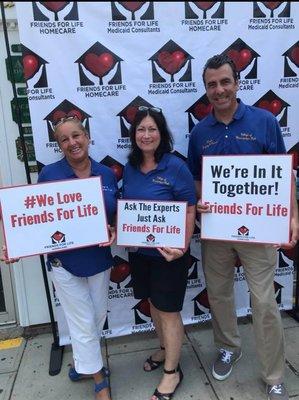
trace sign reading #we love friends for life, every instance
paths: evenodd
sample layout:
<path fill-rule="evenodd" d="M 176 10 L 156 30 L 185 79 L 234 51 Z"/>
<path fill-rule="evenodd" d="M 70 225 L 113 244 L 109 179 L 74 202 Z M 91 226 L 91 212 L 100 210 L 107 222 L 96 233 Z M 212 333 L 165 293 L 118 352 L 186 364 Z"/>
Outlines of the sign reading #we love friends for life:
<path fill-rule="evenodd" d="M 118 200 L 117 225 L 117 245 L 124 246 L 151 247 L 162 247 L 185 248 L 186 232 L 186 220 L 187 202 L 165 201 L 124 200 Z"/>
<path fill-rule="evenodd" d="M 4 188 L 0 189 L 0 200 L 6 246 L 9 259 L 32 255 L 66 250 L 94 245 L 108 241 L 108 232 L 100 176 L 86 179 L 66 180 L 30 185 Z"/>

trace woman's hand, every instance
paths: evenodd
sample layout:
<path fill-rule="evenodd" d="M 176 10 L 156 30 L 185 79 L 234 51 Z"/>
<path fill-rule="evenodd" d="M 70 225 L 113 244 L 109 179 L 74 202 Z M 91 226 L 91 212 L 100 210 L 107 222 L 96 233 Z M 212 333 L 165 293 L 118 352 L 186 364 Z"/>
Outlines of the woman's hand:
<path fill-rule="evenodd" d="M 6 264 L 9 264 L 17 262 L 21 259 L 17 258 L 10 259 L 8 258 L 7 249 L 5 245 L 2 246 L 2 251 L 0 259 L 2 261 Z"/>
<path fill-rule="evenodd" d="M 184 250 L 176 248 L 164 247 L 162 248 L 157 248 L 157 249 L 164 258 L 169 262 L 179 258 L 183 256 L 185 252 L 184 251 Z"/>
<path fill-rule="evenodd" d="M 99 244 L 99 247 L 106 247 L 111 246 L 114 242 L 116 238 L 116 232 L 115 227 L 113 227 L 109 225 L 108 224 L 109 237 L 109 241 L 104 243 Z"/>

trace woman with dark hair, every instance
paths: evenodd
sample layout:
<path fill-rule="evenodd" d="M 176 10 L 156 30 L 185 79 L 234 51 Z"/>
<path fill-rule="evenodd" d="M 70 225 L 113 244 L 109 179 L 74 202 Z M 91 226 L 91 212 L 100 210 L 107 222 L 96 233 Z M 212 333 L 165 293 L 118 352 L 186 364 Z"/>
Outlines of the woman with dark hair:
<path fill-rule="evenodd" d="M 132 148 L 123 174 L 123 198 L 166 201 L 188 201 L 186 225 L 186 249 L 181 249 L 166 247 L 154 249 L 150 248 L 138 248 L 137 252 L 129 252 L 129 261 L 132 268 L 132 278 L 134 297 L 138 299 L 149 299 L 151 315 L 160 343 L 160 349 L 146 360 L 144 366 L 144 371 L 152 371 L 164 363 L 164 374 L 151 399 L 156 400 L 169 400 L 184 377 L 179 364 L 180 355 L 184 332 L 183 325 L 180 313 L 182 309 L 187 283 L 189 246 L 194 227 L 196 198 L 194 185 L 191 174 L 185 162 L 171 153 L 173 144 L 172 137 L 161 109 L 154 107 L 150 108 L 141 106 L 138 110 L 131 126 L 130 133 Z"/>

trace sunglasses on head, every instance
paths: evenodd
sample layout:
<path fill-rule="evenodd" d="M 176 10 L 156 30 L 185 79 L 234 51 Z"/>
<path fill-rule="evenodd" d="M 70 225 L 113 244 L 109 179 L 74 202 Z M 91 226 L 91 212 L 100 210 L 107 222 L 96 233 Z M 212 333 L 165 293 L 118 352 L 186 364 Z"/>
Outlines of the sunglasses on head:
<path fill-rule="evenodd" d="M 162 111 L 162 109 L 157 107 L 151 107 L 143 106 L 139 106 L 138 109 L 138 111 L 149 111 L 149 110 L 154 112 L 161 113 Z"/>
<path fill-rule="evenodd" d="M 57 122 L 52 123 L 54 130 L 58 128 L 57 127 L 67 121 L 74 120 L 79 120 L 79 118 L 75 115 L 71 116 L 69 116 L 60 118 Z"/>

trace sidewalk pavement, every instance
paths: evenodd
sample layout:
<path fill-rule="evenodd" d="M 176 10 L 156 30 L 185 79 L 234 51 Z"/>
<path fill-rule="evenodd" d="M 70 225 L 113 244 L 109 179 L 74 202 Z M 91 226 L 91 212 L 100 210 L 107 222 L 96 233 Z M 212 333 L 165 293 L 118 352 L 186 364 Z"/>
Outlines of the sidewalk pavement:
<path fill-rule="evenodd" d="M 235 366 L 231 376 L 227 380 L 220 382 L 212 378 L 210 370 L 215 354 L 211 325 L 208 323 L 186 326 L 186 333 L 182 351 L 181 366 L 184 373 L 184 380 L 174 396 L 175 400 L 262 400 L 266 399 L 265 388 L 260 378 L 253 337 L 252 324 L 248 318 L 243 318 L 238 321 L 243 342 L 243 357 Z M 67 374 L 71 359 L 71 348 L 67 345 L 64 351 L 61 373 L 53 377 L 48 374 L 50 349 L 52 341 L 52 334 L 42 334 L 31 338 L 21 340 L 21 345 L 2 350 L 0 340 L 0 400 L 80 400 L 94 399 L 93 386 L 92 380 L 88 379 L 74 383 L 69 380 Z M 113 400 L 146 400 L 150 398 L 160 378 L 161 368 L 149 373 L 144 372 L 142 368 L 144 360 L 159 346 L 154 333 L 142 333 L 103 341 L 103 352 L 106 362 L 111 370 L 110 384 Z M 299 323 L 290 317 L 286 313 L 282 313 L 286 343 L 286 376 L 285 383 L 288 389 L 291 400 L 299 400 Z"/>

